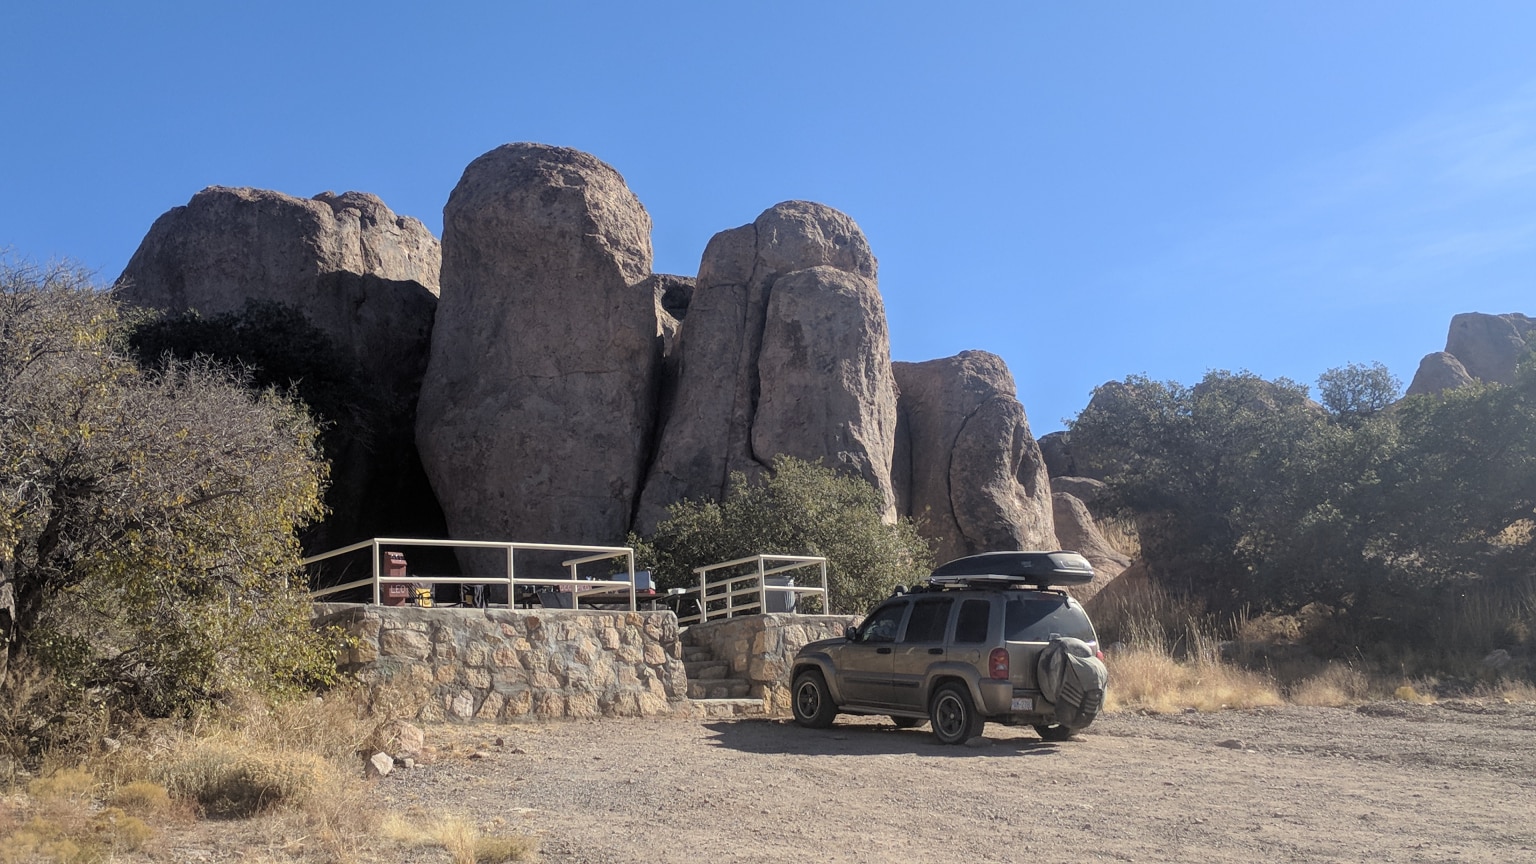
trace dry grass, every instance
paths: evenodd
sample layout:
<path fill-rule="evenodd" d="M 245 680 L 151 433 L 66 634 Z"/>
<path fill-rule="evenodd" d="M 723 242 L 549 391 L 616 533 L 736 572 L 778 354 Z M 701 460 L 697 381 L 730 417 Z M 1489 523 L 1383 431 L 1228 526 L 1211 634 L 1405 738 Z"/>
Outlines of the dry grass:
<path fill-rule="evenodd" d="M 474 824 L 456 817 L 442 817 L 429 819 L 427 825 L 402 816 L 391 816 L 386 818 L 381 828 L 382 835 L 406 847 L 431 847 L 440 848 L 448 852 L 454 864 L 504 864 L 508 862 L 531 861 L 537 860 L 537 842 L 534 838 L 518 835 L 486 835 Z"/>
<path fill-rule="evenodd" d="M 95 777 L 83 769 L 69 768 L 30 782 L 26 799 L 7 803 L 1 824 L 4 833 L 0 835 L 0 864 L 18 864 L 35 861 L 54 861 L 63 864 L 88 864 L 113 860 L 118 855 L 137 851 L 145 847 L 157 832 L 144 820 L 117 807 L 98 807 L 93 796 L 99 785 Z"/>
<path fill-rule="evenodd" d="M 1180 661 L 1159 648 L 1130 646 L 1116 651 L 1106 657 L 1110 675 L 1110 686 L 1106 696 L 1106 710 L 1143 710 L 1161 713 L 1190 709 L 1201 711 L 1280 705 L 1283 701 L 1275 682 L 1267 676 L 1206 657 Z"/>
<path fill-rule="evenodd" d="M 1303 679 L 1290 686 L 1287 691 L 1288 701 L 1294 704 L 1319 707 L 1341 707 L 1363 701 L 1372 690 L 1370 677 L 1354 666 L 1335 662 L 1327 665 L 1322 672 Z"/>

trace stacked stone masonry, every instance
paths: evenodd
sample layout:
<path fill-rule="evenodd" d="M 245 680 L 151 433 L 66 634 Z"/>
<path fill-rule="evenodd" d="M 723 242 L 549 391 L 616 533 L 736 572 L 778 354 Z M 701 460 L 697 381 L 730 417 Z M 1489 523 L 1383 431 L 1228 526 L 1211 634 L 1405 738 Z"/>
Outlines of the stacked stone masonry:
<path fill-rule="evenodd" d="M 718 686 L 728 687 L 727 682 L 745 681 L 747 696 L 762 699 L 768 713 L 782 715 L 790 713 L 789 688 L 792 659 L 799 648 L 812 641 L 842 636 L 845 628 L 858 622 L 858 616 L 826 615 L 769 614 L 738 617 L 692 625 L 685 633 L 684 644 L 707 649 L 712 657 L 729 665 Z"/>
<path fill-rule="evenodd" d="M 400 715 L 427 722 L 651 716 L 688 711 L 687 685 L 677 622 L 672 612 L 626 612 L 392 607 L 350 604 L 315 604 L 315 625 L 339 627 L 355 640 L 341 666 L 369 689 L 373 702 Z"/>

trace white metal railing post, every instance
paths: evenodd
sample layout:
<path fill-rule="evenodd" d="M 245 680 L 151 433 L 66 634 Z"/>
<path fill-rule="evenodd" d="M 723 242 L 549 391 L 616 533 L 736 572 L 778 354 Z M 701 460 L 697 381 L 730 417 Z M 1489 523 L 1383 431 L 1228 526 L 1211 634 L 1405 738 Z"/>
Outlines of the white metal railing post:
<path fill-rule="evenodd" d="M 829 615 L 834 614 L 830 605 L 830 596 L 828 588 L 828 567 L 827 562 L 824 558 L 820 563 L 823 614 Z"/>
<path fill-rule="evenodd" d="M 506 543 L 507 568 L 506 579 L 508 592 L 507 601 L 509 609 L 515 608 L 515 567 L 514 563 L 515 543 Z M 488 600 L 486 605 L 489 606 Z"/>
<path fill-rule="evenodd" d="M 381 551 L 379 542 L 376 538 L 372 543 L 373 561 L 373 605 L 381 605 L 380 570 L 381 572 Z"/>
<path fill-rule="evenodd" d="M 707 568 L 699 568 L 694 572 L 698 573 L 699 579 L 699 618 L 701 624 L 708 620 L 707 603 Z"/>
<path fill-rule="evenodd" d="M 629 579 L 629 588 L 630 610 L 637 611 L 637 593 L 635 563 L 633 549 L 631 548 L 626 554 Z M 654 584 L 652 590 L 651 610 L 655 611 Z"/>
<path fill-rule="evenodd" d="M 766 600 L 767 596 L 766 577 L 764 571 L 764 556 L 760 554 L 756 557 L 758 580 L 758 589 L 759 601 L 758 614 L 766 614 L 768 610 Z"/>

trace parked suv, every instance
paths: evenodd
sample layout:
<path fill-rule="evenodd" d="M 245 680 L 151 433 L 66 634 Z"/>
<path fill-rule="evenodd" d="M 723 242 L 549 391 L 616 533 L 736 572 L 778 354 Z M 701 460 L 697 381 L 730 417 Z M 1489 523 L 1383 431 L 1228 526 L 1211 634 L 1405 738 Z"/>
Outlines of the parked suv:
<path fill-rule="evenodd" d="M 1094 629 L 1081 604 L 1054 586 L 1087 583 L 1094 574 L 1090 564 L 1078 553 L 1059 552 L 997 552 L 957 559 L 936 569 L 924 587 L 898 592 L 875 608 L 858 627 L 847 628 L 844 637 L 806 644 L 796 655 L 792 673 L 792 702 L 795 719 L 802 726 L 825 729 L 839 713 L 889 715 L 897 727 L 910 728 L 928 722 L 941 743 L 958 744 L 980 735 L 987 720 L 1013 725 L 1032 725 L 1044 740 L 1062 741 L 1091 723 L 1100 709 L 1107 678 Z"/>

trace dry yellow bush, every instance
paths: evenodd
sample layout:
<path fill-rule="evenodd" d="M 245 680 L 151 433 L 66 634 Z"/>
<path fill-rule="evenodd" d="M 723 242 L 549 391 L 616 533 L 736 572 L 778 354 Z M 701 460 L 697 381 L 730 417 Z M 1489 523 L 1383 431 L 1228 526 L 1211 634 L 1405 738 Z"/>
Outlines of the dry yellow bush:
<path fill-rule="evenodd" d="M 429 825 L 425 826 L 397 814 L 385 818 L 380 833 L 391 841 L 410 847 L 438 847 L 448 852 L 454 864 L 505 864 L 511 862 L 537 860 L 537 839 L 525 836 L 486 836 L 472 823 L 457 817 L 442 817 L 431 819 Z"/>
<path fill-rule="evenodd" d="M 300 752 L 273 753 L 227 741 L 193 739 L 161 769 L 159 778 L 172 794 L 196 803 L 204 815 L 222 818 L 244 818 L 280 806 L 303 806 L 330 771 L 320 757 Z"/>
<path fill-rule="evenodd" d="M 1162 713 L 1191 708 L 1203 711 L 1278 705 L 1282 700 L 1274 682 L 1266 676 L 1206 658 L 1180 662 L 1164 651 L 1145 647 L 1129 647 L 1114 652 L 1105 658 L 1109 670 L 1109 688 L 1106 694 L 1106 710 L 1139 709 Z"/>
<path fill-rule="evenodd" d="M 112 803 L 128 812 L 138 814 L 156 814 L 169 810 L 171 805 L 169 793 L 164 786 L 145 780 L 135 780 L 119 788 L 111 797 Z"/>
<path fill-rule="evenodd" d="M 1355 667 L 1339 663 L 1330 663 L 1322 672 L 1304 679 L 1289 688 L 1289 701 L 1295 704 L 1318 707 L 1340 707 L 1359 702 L 1366 698 L 1370 689 L 1370 681 L 1367 675 Z"/>
<path fill-rule="evenodd" d="M 96 785 L 96 779 L 91 773 L 79 768 L 65 768 L 57 771 L 49 776 L 31 781 L 27 788 L 28 794 L 37 799 L 44 800 L 67 798 L 72 799 L 80 799 L 88 797 Z"/>

